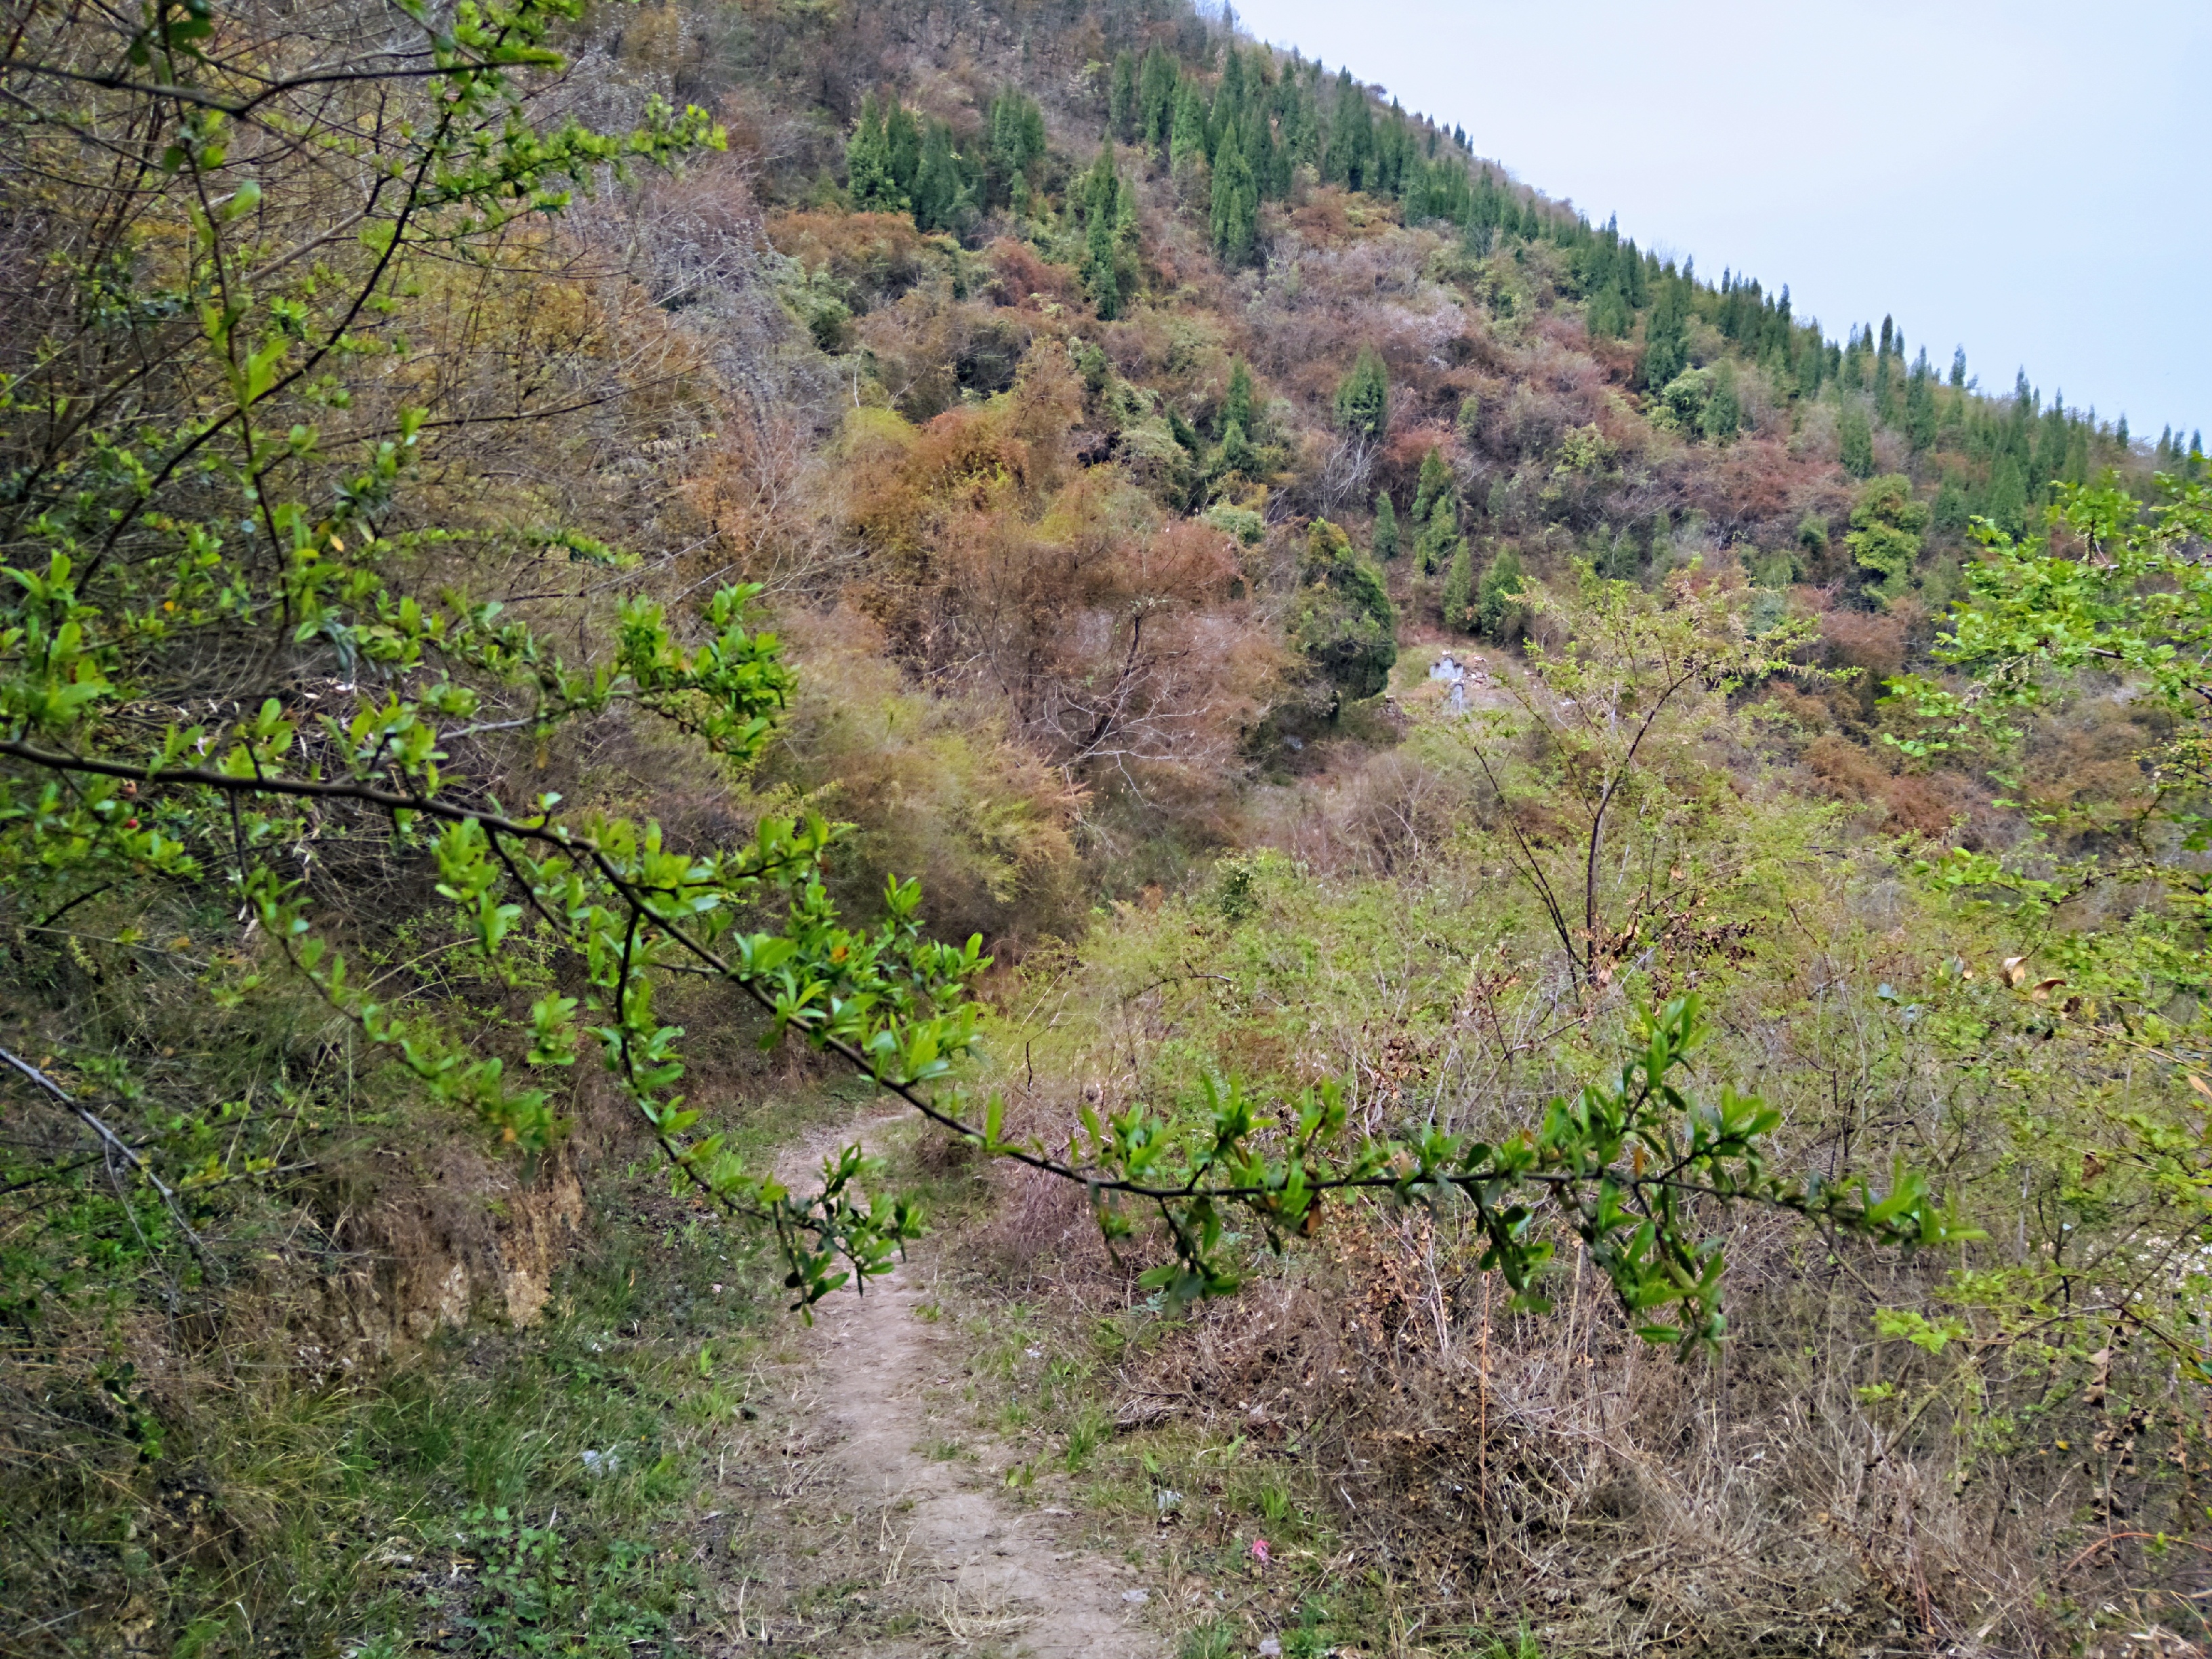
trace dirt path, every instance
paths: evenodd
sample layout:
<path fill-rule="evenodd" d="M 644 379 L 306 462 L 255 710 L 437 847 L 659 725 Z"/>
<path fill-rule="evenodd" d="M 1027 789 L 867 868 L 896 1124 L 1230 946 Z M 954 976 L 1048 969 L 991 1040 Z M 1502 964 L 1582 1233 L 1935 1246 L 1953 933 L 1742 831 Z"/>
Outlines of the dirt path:
<path fill-rule="evenodd" d="M 1158 1603 L 1134 1571 L 1082 1547 L 1066 1510 L 1021 1505 L 1000 1484 L 1012 1455 L 979 1431 L 959 1407 L 960 1355 L 948 1332 L 918 1312 L 930 1303 L 933 1242 L 925 1241 L 910 1261 L 860 1297 L 840 1291 L 818 1310 L 816 1326 L 799 1340 L 803 1364 L 790 1383 L 794 1397 L 807 1400 L 813 1428 L 808 1437 L 833 1508 L 852 1514 L 856 1543 L 863 1516 L 876 1516 L 874 1547 L 884 1586 L 921 1615 L 915 1626 L 894 1639 L 858 1639 L 846 1650 L 883 1654 L 978 1647 L 1042 1659 L 1158 1659 L 1168 1645 L 1146 1619 Z M 809 1139 L 782 1159 L 779 1175 L 798 1190 L 831 1147 L 877 1135 L 896 1118 L 878 1118 Z M 957 1441 L 960 1457 L 932 1456 L 930 1448 Z"/>

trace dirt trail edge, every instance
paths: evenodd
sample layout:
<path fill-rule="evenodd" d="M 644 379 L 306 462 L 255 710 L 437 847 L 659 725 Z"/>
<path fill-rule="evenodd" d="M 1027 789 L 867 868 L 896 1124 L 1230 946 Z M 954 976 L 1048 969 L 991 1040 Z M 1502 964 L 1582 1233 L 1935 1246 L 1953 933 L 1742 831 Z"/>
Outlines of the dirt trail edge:
<path fill-rule="evenodd" d="M 1038 1659 L 1159 1659 L 1168 1646 L 1144 1617 L 1159 1603 L 1133 1571 L 1084 1548 L 1059 1510 L 1023 1508 L 997 1490 L 998 1471 L 1011 1461 L 969 1423 L 944 1421 L 928 1395 L 954 1385 L 961 1364 L 950 1334 L 916 1313 L 930 1298 L 932 1241 L 925 1240 L 899 1268 L 858 1296 L 842 1290 L 817 1308 L 817 1324 L 801 1344 L 806 1372 L 799 1385 L 817 1403 L 829 1473 L 854 1512 L 877 1511 L 891 1574 L 929 1592 L 919 1598 L 934 1625 L 917 1646 L 942 1650 L 947 1638 L 962 1649 L 975 1644 Z M 779 1176 L 799 1190 L 835 1146 L 871 1142 L 899 1118 L 876 1116 L 808 1139 L 781 1158 Z M 932 1458 L 927 1446 L 949 1436 L 960 1441 L 965 1456 Z"/>

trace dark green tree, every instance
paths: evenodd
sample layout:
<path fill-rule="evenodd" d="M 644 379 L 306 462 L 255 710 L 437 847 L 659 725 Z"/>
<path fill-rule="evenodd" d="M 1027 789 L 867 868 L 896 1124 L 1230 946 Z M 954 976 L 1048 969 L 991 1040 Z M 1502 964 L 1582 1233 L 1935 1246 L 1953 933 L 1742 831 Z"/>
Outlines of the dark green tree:
<path fill-rule="evenodd" d="M 957 230 L 967 202 L 962 173 L 949 124 L 935 119 L 929 126 L 913 191 L 914 216 L 918 228 L 926 232 Z"/>
<path fill-rule="evenodd" d="M 1590 298 L 1586 313 L 1586 327 L 1592 338 L 1619 339 L 1626 336 L 1632 323 L 1630 308 L 1617 281 L 1609 280 Z"/>
<path fill-rule="evenodd" d="M 1443 624 L 1449 629 L 1459 632 L 1474 632 L 1477 622 L 1472 551 L 1468 538 L 1458 538 L 1447 564 L 1439 600 Z"/>
<path fill-rule="evenodd" d="M 1300 652 L 1343 696 L 1356 699 L 1370 697 L 1383 690 L 1396 655 L 1395 610 L 1379 574 L 1358 556 L 1342 531 L 1326 519 L 1313 522 L 1298 574 L 1299 588 L 1291 623 L 1292 641 Z"/>
<path fill-rule="evenodd" d="M 1742 427 L 1743 413 L 1734 364 L 1724 359 L 1714 367 L 1712 387 L 1698 417 L 1698 429 L 1708 441 L 1724 445 L 1731 441 Z"/>
<path fill-rule="evenodd" d="M 1085 247 L 1084 280 L 1100 318 L 1109 320 L 1120 316 L 1123 300 L 1119 267 L 1120 236 L 1123 187 L 1115 164 L 1111 139 L 1102 146 L 1085 182 Z"/>
<path fill-rule="evenodd" d="M 1904 430 L 1910 447 L 1916 455 L 1928 451 L 1936 442 L 1938 425 L 1935 375 L 1923 351 L 1916 361 L 1907 385 L 1904 416 Z"/>
<path fill-rule="evenodd" d="M 1186 179 L 1198 166 L 1205 161 L 1206 155 L 1206 126 L 1205 112 L 1194 82 L 1186 79 L 1178 87 L 1174 106 L 1169 150 L 1170 167 L 1178 179 Z"/>
<path fill-rule="evenodd" d="M 2016 538 L 2024 533 L 2027 526 L 2028 495 L 2024 471 L 2014 454 L 2007 453 L 2000 458 L 1994 467 L 1981 514 L 2008 535 Z"/>
<path fill-rule="evenodd" d="M 1962 534 L 1969 526 L 1971 509 L 1967 495 L 1955 474 L 1947 470 L 1931 510 L 1931 523 L 1936 530 L 1950 535 Z"/>
<path fill-rule="evenodd" d="M 901 200 L 909 204 L 912 199 L 922 161 L 922 132 L 914 116 L 895 94 L 890 94 L 886 122 L 886 140 L 890 153 L 891 174 Z"/>
<path fill-rule="evenodd" d="M 1853 477 L 1863 479 L 1872 476 L 1875 466 L 1872 427 L 1865 409 L 1856 399 L 1846 399 L 1839 421 L 1839 435 L 1842 466 Z"/>
<path fill-rule="evenodd" d="M 1375 134 L 1372 115 L 1364 89 L 1354 82 L 1347 67 L 1340 72 L 1323 170 L 1324 179 L 1356 191 L 1365 187 L 1375 152 Z"/>
<path fill-rule="evenodd" d="M 1117 53 L 1113 64 L 1109 100 L 1109 127 L 1113 137 L 1122 143 L 1133 143 L 1136 140 L 1139 110 L 1137 61 L 1132 53 L 1125 50 Z"/>
<path fill-rule="evenodd" d="M 1481 578 L 1475 597 L 1475 626 L 1484 637 L 1499 643 L 1513 643 L 1525 631 L 1528 609 L 1522 602 L 1526 584 L 1522 562 L 1516 548 L 1510 544 L 1501 547 Z"/>
<path fill-rule="evenodd" d="M 882 107 L 873 93 L 865 95 L 860 120 L 847 145 L 848 184 L 854 208 L 858 211 L 903 212 L 909 204 L 898 186 L 891 167 L 891 153 Z"/>
<path fill-rule="evenodd" d="M 1686 284 L 1674 280 L 1662 280 L 1646 322 L 1645 343 L 1638 373 L 1639 382 L 1647 391 L 1661 392 L 1689 365 Z"/>
<path fill-rule="evenodd" d="M 1389 397 L 1388 369 L 1379 354 L 1371 347 L 1363 347 L 1353 368 L 1340 385 L 1334 402 L 1338 427 L 1353 435 L 1379 441 L 1387 431 Z"/>
<path fill-rule="evenodd" d="M 1005 206 L 1012 202 L 1031 167 L 1045 155 L 1046 137 L 1042 111 L 1035 100 L 1009 88 L 993 100 L 990 112 L 990 146 L 986 191 L 990 206 Z"/>
<path fill-rule="evenodd" d="M 1214 170 L 1211 219 L 1212 239 L 1217 257 L 1227 268 L 1238 269 L 1251 263 L 1256 250 L 1258 189 L 1241 148 L 1225 143 L 1220 149 L 1220 159 Z"/>
<path fill-rule="evenodd" d="M 1449 489 L 1436 496 L 1415 542 L 1419 573 L 1425 576 L 1433 574 L 1443 567 L 1460 538 L 1460 523 L 1457 498 Z"/>
<path fill-rule="evenodd" d="M 1372 540 L 1373 556 L 1379 562 L 1395 561 L 1401 550 L 1398 522 L 1391 496 L 1386 489 L 1377 492 Z"/>
<path fill-rule="evenodd" d="M 1239 358 L 1233 362 L 1220 413 L 1220 422 L 1224 430 L 1230 423 L 1241 424 L 1249 434 L 1254 430 L 1254 388 L 1249 369 L 1244 360 Z"/>
<path fill-rule="evenodd" d="M 1412 513 L 1416 520 L 1425 524 L 1437 499 L 1451 491 L 1451 474 L 1437 447 L 1431 447 L 1424 458 L 1419 471 Z"/>
<path fill-rule="evenodd" d="M 1179 73 L 1176 62 L 1161 44 L 1156 42 L 1144 58 L 1140 76 L 1139 95 L 1139 143 L 1158 152 L 1164 153 L 1171 136 Z"/>

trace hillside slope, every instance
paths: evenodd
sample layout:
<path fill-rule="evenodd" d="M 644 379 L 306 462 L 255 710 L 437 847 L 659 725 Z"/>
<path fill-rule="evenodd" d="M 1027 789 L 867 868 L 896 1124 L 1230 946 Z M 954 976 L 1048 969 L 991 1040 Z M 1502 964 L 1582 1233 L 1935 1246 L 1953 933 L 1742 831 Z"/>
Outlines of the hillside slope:
<path fill-rule="evenodd" d="M 91 15 L 24 0 L 1 76 L 0 379 L 0 858 L 4 906 L 0 1646 L 40 1655 L 737 1650 L 751 1583 L 823 1653 L 991 1634 L 843 1580 L 838 1492 L 769 1520 L 783 1458 L 867 1392 L 776 1311 L 884 1269 L 921 1226 L 892 1185 L 934 1201 L 933 1353 L 994 1448 L 996 1515 L 1056 1468 L 1070 1518 L 1177 1593 L 1145 1614 L 1194 1655 L 1493 1651 L 2181 1655 L 2207 1639 L 2204 1029 L 2202 447 L 1978 382 L 1887 318 L 1831 334 L 1760 282 L 1657 259 L 1338 70 L 1261 46 L 1177 0 L 690 0 L 398 15 L 349 0 Z M 934 1135 L 787 1189 L 780 1149 L 889 1082 L 1028 1165 Z M 1681 1136 L 1745 1164 L 1601 1133 L 1674 1003 Z M 1645 1234 L 1578 1207 L 1583 1180 L 1674 1206 Z M 1325 1200 L 1283 1196 L 1325 1125 L 1352 1146 Z M 1257 1146 L 1245 1206 L 1188 1196 Z"/>

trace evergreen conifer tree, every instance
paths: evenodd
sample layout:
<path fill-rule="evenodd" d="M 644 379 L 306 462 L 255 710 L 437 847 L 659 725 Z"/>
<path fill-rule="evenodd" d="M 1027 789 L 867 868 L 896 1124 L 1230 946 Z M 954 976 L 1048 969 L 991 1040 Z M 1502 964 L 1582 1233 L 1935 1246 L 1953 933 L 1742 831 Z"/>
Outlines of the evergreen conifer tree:
<path fill-rule="evenodd" d="M 948 231 L 956 228 L 963 201 L 963 180 L 949 125 L 940 120 L 930 123 L 913 192 L 914 215 L 917 227 L 925 232 Z"/>
<path fill-rule="evenodd" d="M 1247 110 L 1242 147 L 1260 199 L 1281 199 L 1288 194 L 1289 177 L 1287 157 L 1276 143 L 1272 124 L 1265 108 L 1255 106 Z"/>
<path fill-rule="evenodd" d="M 1954 349 L 1954 355 L 1950 371 L 1949 382 L 1954 389 L 1964 390 L 1966 383 L 1967 374 L 1966 355 L 1962 346 Z"/>
<path fill-rule="evenodd" d="M 1993 471 L 1983 514 L 2008 535 L 2017 537 L 2026 530 L 2027 495 L 2025 474 L 2016 457 L 2008 453 L 2000 458 Z"/>
<path fill-rule="evenodd" d="M 1169 149 L 1170 167 L 1179 180 L 1188 180 L 1197 166 L 1206 160 L 1206 118 L 1194 82 L 1186 79 L 1179 86 L 1176 97 Z"/>
<path fill-rule="evenodd" d="M 1372 546 L 1373 556 L 1379 562 L 1394 561 L 1401 551 L 1398 523 L 1391 497 L 1386 489 L 1378 492 L 1376 503 Z"/>
<path fill-rule="evenodd" d="M 1250 263 L 1255 252 L 1259 191 L 1241 147 L 1226 142 L 1220 148 L 1220 161 L 1214 172 L 1210 227 L 1216 256 L 1230 269 L 1238 269 Z"/>
<path fill-rule="evenodd" d="M 1171 137 L 1179 75 L 1176 61 L 1157 40 L 1143 61 L 1139 82 L 1139 143 L 1158 152 L 1165 152 Z"/>
<path fill-rule="evenodd" d="M 1133 54 L 1124 50 L 1116 54 L 1113 66 L 1109 101 L 1109 124 L 1112 135 L 1121 143 L 1135 141 L 1139 107 L 1137 63 Z"/>
<path fill-rule="evenodd" d="M 1379 354 L 1371 347 L 1363 347 L 1354 367 L 1340 386 L 1334 403 L 1339 427 L 1354 435 L 1380 442 L 1387 429 L 1389 395 L 1388 371 Z"/>
<path fill-rule="evenodd" d="M 1232 41 L 1224 52 L 1223 70 L 1207 118 L 1208 159 L 1218 161 L 1219 147 L 1225 142 L 1241 145 L 1246 106 L 1246 81 L 1242 54 Z"/>
<path fill-rule="evenodd" d="M 892 173 L 890 150 L 883 110 L 874 93 L 865 95 L 860 118 L 847 145 L 848 186 L 855 211 L 902 212 L 908 204 Z"/>
<path fill-rule="evenodd" d="M 1639 369 L 1639 380 L 1647 391 L 1660 392 L 1688 366 L 1686 285 L 1668 279 L 1662 282 L 1647 319 L 1644 355 Z"/>
<path fill-rule="evenodd" d="M 1475 599 L 1476 627 L 1484 636 L 1499 643 L 1510 643 L 1525 628 L 1525 611 L 1519 601 L 1525 590 L 1525 577 L 1518 551 L 1510 544 L 1501 548 L 1482 576 Z"/>
<path fill-rule="evenodd" d="M 1960 535 L 1968 526 L 1971 510 L 1966 493 L 1954 473 L 1947 470 L 1932 508 L 1931 521 L 1936 529 L 1948 535 Z"/>
<path fill-rule="evenodd" d="M 1470 632 L 1476 623 L 1474 585 L 1471 548 L 1466 538 L 1460 538 L 1450 554 L 1441 593 L 1441 607 L 1445 627 L 1454 631 Z"/>
<path fill-rule="evenodd" d="M 1340 70 L 1323 173 L 1326 179 L 1357 191 L 1366 187 L 1375 154 L 1374 124 L 1365 93 L 1352 79 L 1348 67 Z"/>
<path fill-rule="evenodd" d="M 1616 339 L 1626 337 L 1631 324 L 1630 309 L 1618 282 L 1608 280 L 1590 300 L 1586 312 L 1586 328 L 1593 338 Z"/>
<path fill-rule="evenodd" d="M 1221 422 L 1224 428 L 1232 422 L 1243 426 L 1249 433 L 1253 429 L 1253 385 L 1249 368 L 1240 357 L 1233 363 L 1221 410 Z"/>
<path fill-rule="evenodd" d="M 890 94 L 886 118 L 886 140 L 890 151 L 891 174 L 902 203 L 911 203 L 921 166 L 922 149 L 922 133 L 912 113 L 895 94 Z"/>
<path fill-rule="evenodd" d="M 1909 445 L 1915 454 L 1926 452 L 1935 443 L 1938 422 L 1933 372 L 1923 350 L 1916 362 L 1905 391 L 1904 428 Z"/>
<path fill-rule="evenodd" d="M 1224 423 L 1223 440 L 1213 471 L 1216 477 L 1233 473 L 1249 478 L 1255 477 L 1261 469 L 1243 422 L 1230 420 Z"/>
<path fill-rule="evenodd" d="M 1413 512 L 1417 521 L 1425 522 L 1437 500 L 1450 489 L 1450 473 L 1437 448 L 1432 447 L 1425 456 L 1419 471 Z"/>
<path fill-rule="evenodd" d="M 1864 409 L 1856 399 L 1846 402 L 1838 424 L 1842 465 L 1852 477 L 1863 479 L 1873 475 L 1875 462 L 1871 423 Z"/>
<path fill-rule="evenodd" d="M 1419 572 L 1424 576 L 1434 574 L 1443 565 L 1461 533 L 1455 495 L 1449 489 L 1437 496 L 1417 539 L 1416 550 Z"/>
<path fill-rule="evenodd" d="M 1102 146 L 1085 185 L 1085 282 L 1100 318 L 1109 320 L 1120 316 L 1122 300 L 1118 267 L 1119 236 L 1122 189 L 1114 160 L 1111 139 Z"/>
<path fill-rule="evenodd" d="M 1713 386 L 1698 416 L 1698 429 L 1708 440 L 1724 446 L 1732 441 L 1742 426 L 1742 410 L 1734 366 L 1724 359 L 1713 370 Z"/>

